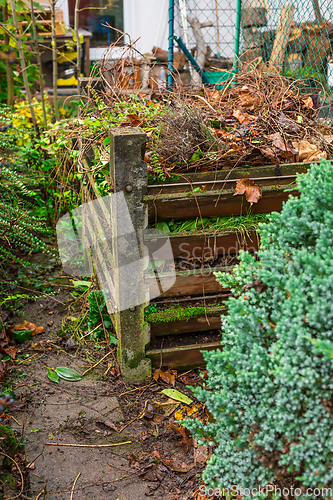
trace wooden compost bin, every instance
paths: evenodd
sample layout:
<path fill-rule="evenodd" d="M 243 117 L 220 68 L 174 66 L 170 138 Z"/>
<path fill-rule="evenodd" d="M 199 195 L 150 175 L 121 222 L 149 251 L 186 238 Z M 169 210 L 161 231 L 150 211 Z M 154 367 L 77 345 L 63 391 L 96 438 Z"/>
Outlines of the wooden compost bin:
<path fill-rule="evenodd" d="M 114 192 L 123 191 L 134 226 L 139 235 L 147 226 L 147 222 L 153 224 L 158 221 L 172 219 L 194 219 L 204 217 L 235 216 L 246 213 L 251 209 L 252 213 L 265 213 L 273 211 L 280 211 L 289 194 L 285 189 L 295 182 L 296 174 L 306 172 L 308 164 L 288 164 L 247 168 L 224 168 L 218 171 L 182 175 L 178 180 L 149 185 L 147 181 L 147 165 L 143 160 L 145 151 L 146 135 L 141 129 L 122 129 L 110 131 L 110 168 Z M 144 310 L 150 303 L 150 298 L 157 285 L 155 277 L 147 274 L 147 270 L 142 269 L 142 281 L 147 300 L 141 305 L 115 313 L 115 323 L 118 342 L 118 359 L 124 379 L 129 382 L 138 381 L 151 374 L 151 368 L 161 366 L 189 368 L 203 364 L 202 350 L 218 349 L 220 342 L 211 342 L 158 349 L 150 349 L 151 339 L 158 336 L 178 334 L 178 338 L 185 334 L 220 329 L 220 317 L 226 310 L 223 299 L 218 306 L 207 309 L 206 313 L 184 320 L 150 323 L 145 322 Z M 175 258 L 181 258 L 184 247 L 191 253 L 195 250 L 198 256 L 208 252 L 216 256 L 224 254 L 238 254 L 240 247 L 252 251 L 258 250 L 258 240 L 255 232 L 250 232 L 243 237 L 235 230 L 220 231 L 198 231 L 168 235 Z M 215 294 L 230 295 L 227 290 L 223 290 L 216 281 L 213 271 L 231 272 L 231 267 L 176 272 L 175 283 L 158 298 L 168 304 L 176 303 L 182 296 L 210 296 Z M 262 198 L 251 207 L 244 196 L 234 196 L 236 180 L 249 177 L 262 188 Z M 150 235 L 137 238 L 142 256 L 147 255 L 147 246 L 151 250 L 160 245 L 159 239 L 166 236 Z"/>

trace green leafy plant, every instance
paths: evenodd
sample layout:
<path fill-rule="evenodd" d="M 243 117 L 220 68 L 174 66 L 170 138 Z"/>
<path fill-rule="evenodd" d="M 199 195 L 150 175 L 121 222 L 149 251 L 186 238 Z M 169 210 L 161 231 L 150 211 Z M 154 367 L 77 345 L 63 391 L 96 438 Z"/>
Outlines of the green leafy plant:
<path fill-rule="evenodd" d="M 260 228 L 262 247 L 259 252 L 260 261 L 244 251 L 241 256 L 241 263 L 230 276 L 217 273 L 217 279 L 223 287 L 231 287 L 236 297 L 229 299 L 228 315 L 222 319 L 223 335 L 223 350 L 204 353 L 208 372 L 207 387 L 195 391 L 200 400 L 204 401 L 212 416 L 211 421 L 206 425 L 199 421 L 186 420 L 185 424 L 201 442 L 214 446 L 214 452 L 204 473 L 204 481 L 211 486 L 226 487 L 237 484 L 245 488 L 265 487 L 270 481 L 281 486 L 286 477 L 301 489 L 303 499 L 307 487 L 320 488 L 333 486 L 333 459 L 332 448 L 333 368 L 332 364 L 333 312 L 331 300 L 333 288 L 333 167 L 329 161 L 322 161 L 320 165 L 312 165 L 307 174 L 298 175 L 297 183 L 301 198 L 290 197 L 280 213 L 272 213 L 269 222 Z"/>
<path fill-rule="evenodd" d="M 112 317 L 108 314 L 106 306 L 105 297 L 102 291 L 93 290 L 88 293 L 89 315 L 87 325 L 89 330 L 93 331 L 93 338 L 99 338 L 104 335 L 105 329 L 109 329 L 113 326 Z M 117 344 L 117 340 L 112 333 L 109 333 L 109 344 Z"/>

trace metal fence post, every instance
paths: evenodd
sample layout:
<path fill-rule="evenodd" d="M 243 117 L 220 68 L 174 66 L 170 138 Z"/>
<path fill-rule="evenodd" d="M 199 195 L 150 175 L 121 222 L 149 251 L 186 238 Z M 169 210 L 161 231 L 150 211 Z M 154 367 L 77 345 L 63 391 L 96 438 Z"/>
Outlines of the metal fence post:
<path fill-rule="evenodd" d="M 168 85 L 169 89 L 171 89 L 173 84 L 173 75 L 174 67 L 173 69 L 174 47 L 174 0 L 169 0 L 169 22 L 168 20 L 169 28 L 169 39 L 168 37 L 169 42 L 168 49 Z"/>

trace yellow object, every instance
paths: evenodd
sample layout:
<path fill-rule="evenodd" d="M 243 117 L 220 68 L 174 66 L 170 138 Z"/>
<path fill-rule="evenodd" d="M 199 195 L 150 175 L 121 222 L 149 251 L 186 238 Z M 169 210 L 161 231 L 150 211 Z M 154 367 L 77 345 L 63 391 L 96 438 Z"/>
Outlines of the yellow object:
<path fill-rule="evenodd" d="M 62 78 L 58 78 L 57 81 L 57 85 L 60 86 L 75 86 L 79 83 L 78 82 L 77 78 L 74 75 L 70 78 L 66 79 Z"/>
<path fill-rule="evenodd" d="M 77 57 L 77 53 L 76 51 L 74 52 L 66 52 L 61 54 L 57 59 L 57 63 L 60 64 L 61 64 L 75 60 Z"/>
<path fill-rule="evenodd" d="M 192 407 L 185 407 L 181 409 L 178 410 L 174 415 L 176 421 L 179 421 L 184 419 L 198 412 L 199 408 L 194 405 L 190 406 Z"/>

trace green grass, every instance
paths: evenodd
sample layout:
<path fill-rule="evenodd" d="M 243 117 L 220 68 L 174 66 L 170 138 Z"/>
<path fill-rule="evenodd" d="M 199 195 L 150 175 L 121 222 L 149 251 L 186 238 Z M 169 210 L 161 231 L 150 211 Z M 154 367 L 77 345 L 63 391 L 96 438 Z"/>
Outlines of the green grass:
<path fill-rule="evenodd" d="M 258 228 L 260 223 L 264 223 L 268 221 L 268 214 L 255 214 L 249 213 L 244 215 L 227 217 L 197 218 L 194 220 L 172 220 L 168 222 L 159 222 L 156 224 L 156 228 L 167 233 L 178 233 L 207 230 L 211 231 L 234 230 L 245 233 L 252 230 L 256 231 Z"/>

